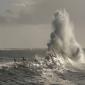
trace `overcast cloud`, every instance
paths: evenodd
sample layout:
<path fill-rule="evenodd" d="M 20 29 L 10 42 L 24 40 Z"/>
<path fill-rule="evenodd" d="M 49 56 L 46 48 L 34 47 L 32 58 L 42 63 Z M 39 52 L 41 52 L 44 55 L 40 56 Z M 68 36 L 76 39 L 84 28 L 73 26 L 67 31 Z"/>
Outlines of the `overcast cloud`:
<path fill-rule="evenodd" d="M 55 10 L 57 9 L 64 8 L 69 12 L 71 19 L 73 22 L 75 26 L 75 30 L 77 39 L 84 48 L 85 46 L 84 42 L 85 40 L 83 36 L 85 33 L 85 10 L 84 12 L 85 5 L 85 1 L 83 0 L 0 0 L 0 48 L 21 48 L 28 47 L 26 48 L 33 47 L 44 47 L 47 45 L 45 44 L 49 38 L 49 34 L 51 29 L 52 16 Z M 36 29 L 36 33 L 34 33 L 35 37 L 39 36 L 39 32 L 40 34 L 42 31 L 42 36 L 39 37 L 45 36 L 44 37 L 37 40 L 31 36 L 33 36 L 34 29 Z M 15 35 L 15 39 L 13 40 L 17 41 L 16 43 L 12 42 L 14 37 Z M 42 39 L 42 43 L 44 44 L 41 44 L 40 39 Z M 30 29 L 30 25 L 32 30 L 33 31 L 28 30 Z M 20 37 L 16 37 L 16 35 L 19 36 L 21 36 L 21 39 Z M 34 40 L 37 43 L 35 44 L 34 45 Z M 27 27 L 25 29 L 25 26 L 29 26 Z M 29 32 L 31 33 L 33 34 L 29 34 Z M 22 34 L 24 34 L 23 36 L 22 38 Z M 23 29 L 23 31 L 20 30 Z M 31 37 L 33 38 L 31 39 L 30 39 Z M 28 43 L 29 41 L 30 43 L 30 44 Z M 50 23 L 50 28 L 49 26 Z M 13 30 L 15 29 L 16 31 Z M 28 32 L 28 36 L 27 34 Z M 24 40 L 25 38 L 25 42 Z M 10 36 L 7 36 L 8 35 Z M 29 44 L 26 44 L 27 43 Z"/>

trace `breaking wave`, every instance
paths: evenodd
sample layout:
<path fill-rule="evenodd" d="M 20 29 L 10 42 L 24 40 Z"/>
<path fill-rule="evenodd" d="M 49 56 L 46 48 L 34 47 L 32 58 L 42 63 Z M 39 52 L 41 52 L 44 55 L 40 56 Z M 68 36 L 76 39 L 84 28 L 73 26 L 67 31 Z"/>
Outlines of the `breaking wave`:
<path fill-rule="evenodd" d="M 16 62 L 16 59 L 14 59 L 14 62 L 8 63 L 1 66 L 0 67 L 0 84 L 3 85 L 10 85 L 8 84 L 17 85 L 15 84 L 19 85 L 23 84 L 24 85 L 58 85 L 85 85 L 85 66 L 85 62 L 84 53 L 82 48 L 78 43 L 75 38 L 74 32 L 74 28 L 72 23 L 69 18 L 69 14 L 65 11 L 67 10 L 57 10 L 54 14 L 52 23 L 53 31 L 50 36 L 50 40 L 48 44 L 46 45 L 48 46 L 47 55 L 44 57 L 39 57 L 39 55 L 35 55 L 35 56 L 32 61 L 27 61 L 27 60 L 23 58 L 22 61 L 23 62 Z"/>

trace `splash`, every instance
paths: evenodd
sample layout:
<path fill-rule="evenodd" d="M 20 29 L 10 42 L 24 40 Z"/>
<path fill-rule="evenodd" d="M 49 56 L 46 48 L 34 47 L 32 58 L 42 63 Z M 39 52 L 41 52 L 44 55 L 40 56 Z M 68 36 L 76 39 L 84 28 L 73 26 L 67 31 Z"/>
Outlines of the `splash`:
<path fill-rule="evenodd" d="M 69 17 L 69 15 L 65 9 L 63 10 L 57 10 L 54 14 L 52 24 L 53 28 L 53 32 L 51 33 L 50 38 L 51 38 L 49 43 L 47 44 L 48 46 L 48 50 L 51 51 L 53 51 L 49 53 L 52 53 L 50 54 L 54 53 L 55 57 L 56 55 L 58 60 L 59 58 L 60 60 L 60 63 L 64 63 L 61 65 L 71 64 L 71 65 L 76 67 L 76 66 L 80 65 L 80 67 L 81 67 L 80 63 L 81 64 L 85 63 L 84 60 L 85 62 L 84 54 L 81 46 L 80 46 L 75 38 L 74 32 L 74 28 L 72 23 Z M 60 58 L 61 58 L 63 59 L 61 60 Z M 60 56 L 61 54 L 61 57 Z"/>

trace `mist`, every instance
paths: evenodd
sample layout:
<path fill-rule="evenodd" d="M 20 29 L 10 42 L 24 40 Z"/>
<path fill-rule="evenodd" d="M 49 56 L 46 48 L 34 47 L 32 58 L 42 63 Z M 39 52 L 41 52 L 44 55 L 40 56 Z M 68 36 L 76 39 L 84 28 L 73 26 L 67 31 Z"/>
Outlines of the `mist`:
<path fill-rule="evenodd" d="M 51 30 L 50 26 L 48 25 L 40 24 L 42 25 L 26 25 L 22 24 L 24 25 L 6 25 L 0 26 L 0 47 L 1 49 L 6 48 L 46 48 L 47 47 L 46 44 L 48 42 Z"/>

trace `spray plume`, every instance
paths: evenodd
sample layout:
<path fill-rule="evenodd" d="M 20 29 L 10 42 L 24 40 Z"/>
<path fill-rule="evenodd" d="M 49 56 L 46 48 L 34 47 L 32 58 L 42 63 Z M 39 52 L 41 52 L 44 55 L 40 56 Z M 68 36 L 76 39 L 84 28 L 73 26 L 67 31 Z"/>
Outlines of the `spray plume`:
<path fill-rule="evenodd" d="M 54 14 L 52 24 L 53 28 L 53 32 L 51 33 L 50 38 L 51 38 L 49 44 L 48 42 L 48 47 L 49 51 L 53 51 L 51 52 L 56 51 L 54 52 L 56 53 L 53 55 L 57 56 L 55 54 L 56 54 L 60 53 L 62 56 L 62 58 L 66 59 L 64 61 L 64 62 L 68 60 L 68 62 L 72 64 L 73 65 L 77 65 L 79 63 L 84 63 L 84 59 L 85 60 L 83 51 L 81 47 L 76 40 L 75 37 L 74 32 L 73 34 L 74 29 L 73 25 L 69 18 L 69 15 L 65 9 L 63 10 L 57 10 Z M 63 62 L 62 60 L 61 62 Z"/>

